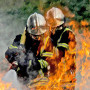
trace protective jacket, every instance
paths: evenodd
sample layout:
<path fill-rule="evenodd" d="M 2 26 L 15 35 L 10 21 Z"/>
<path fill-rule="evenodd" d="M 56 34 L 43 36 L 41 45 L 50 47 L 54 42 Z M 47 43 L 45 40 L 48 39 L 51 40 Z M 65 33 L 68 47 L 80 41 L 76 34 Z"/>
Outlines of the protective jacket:
<path fill-rule="evenodd" d="M 76 48 L 75 50 L 76 44 L 75 36 L 73 32 L 73 31 L 68 28 L 64 27 L 61 31 L 58 27 L 57 29 L 56 27 L 55 34 L 51 34 L 51 40 L 54 46 L 59 50 L 59 54 L 57 58 L 56 59 L 58 63 L 60 62 L 62 57 L 64 57 L 64 60 L 67 66 L 69 67 L 69 71 L 66 72 L 69 72 L 71 70 L 75 71 L 76 67 L 75 59 L 76 55 Z M 71 65 L 67 64 L 70 63 L 71 63 Z"/>
<path fill-rule="evenodd" d="M 18 68 L 16 70 L 19 75 L 23 76 L 27 76 L 32 75 L 34 79 L 38 74 L 39 72 L 37 71 L 41 71 L 46 72 L 47 70 L 48 63 L 44 60 L 43 59 L 40 55 L 39 53 L 37 56 L 37 52 L 40 42 L 40 41 L 33 39 L 30 35 L 25 29 L 22 35 L 17 35 L 13 42 L 13 43 L 8 49 L 5 54 L 6 57 L 9 62 L 12 63 L 14 61 L 18 61 Z M 21 46 L 22 48 L 22 49 L 20 48 Z M 36 71 L 36 75 L 35 73 Z M 26 72 L 23 72 L 24 71 Z"/>
<path fill-rule="evenodd" d="M 73 32 L 73 31 L 68 28 L 65 27 L 61 30 L 59 30 L 59 28 L 56 29 L 55 34 L 51 34 L 51 39 L 54 46 L 58 48 L 58 49 L 63 51 L 65 55 L 65 50 L 71 50 L 71 51 L 75 50 L 76 43 L 75 36 Z M 70 44 L 72 43 L 71 42 L 74 44 L 72 48 Z M 74 53 L 76 52 L 71 52 Z"/>

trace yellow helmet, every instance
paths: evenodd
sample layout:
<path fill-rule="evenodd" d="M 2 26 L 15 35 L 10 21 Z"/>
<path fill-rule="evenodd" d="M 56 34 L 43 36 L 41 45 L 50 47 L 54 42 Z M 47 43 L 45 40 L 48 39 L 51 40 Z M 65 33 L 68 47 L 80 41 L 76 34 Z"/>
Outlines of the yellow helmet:
<path fill-rule="evenodd" d="M 34 14 L 31 14 L 27 20 L 27 31 L 31 34 L 36 35 L 40 35 L 46 32 L 47 28 L 46 30 L 46 21 L 44 17 L 42 15 L 35 12 Z"/>
<path fill-rule="evenodd" d="M 46 19 L 48 24 L 49 25 L 53 27 L 55 27 L 56 25 L 56 27 L 61 25 L 64 24 L 65 20 L 63 19 L 65 19 L 64 15 L 60 9 L 55 7 L 52 7 L 51 9 L 47 11 L 46 15 Z"/>

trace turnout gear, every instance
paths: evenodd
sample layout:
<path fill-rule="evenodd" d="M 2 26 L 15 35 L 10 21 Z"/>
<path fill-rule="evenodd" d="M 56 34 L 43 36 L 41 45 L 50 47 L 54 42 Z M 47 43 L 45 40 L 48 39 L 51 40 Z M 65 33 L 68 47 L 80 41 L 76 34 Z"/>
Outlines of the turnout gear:
<path fill-rule="evenodd" d="M 69 61 L 68 55 L 73 58 L 71 60 L 72 64 L 71 64 L 69 69 L 67 72 L 71 70 L 73 70 L 75 73 L 76 68 L 75 61 L 75 49 L 76 43 L 75 36 L 72 30 L 68 28 L 66 28 L 65 23 L 65 17 L 61 10 L 59 8 L 53 7 L 51 9 L 47 11 L 46 16 L 47 24 L 50 26 L 51 30 L 50 29 L 51 33 L 51 40 L 53 45 L 56 49 L 56 52 L 57 50 L 59 55 L 55 58 L 55 61 L 58 62 L 54 64 L 54 60 L 52 64 L 52 59 L 51 57 L 49 61 L 47 58 L 48 62 L 53 70 L 52 72 L 53 72 L 55 67 L 55 70 L 58 66 L 58 63 L 61 62 L 62 58 L 64 58 L 66 62 L 65 63 L 65 64 L 69 63 L 70 59 Z"/>
<path fill-rule="evenodd" d="M 68 51 L 69 47 L 68 43 L 60 42 L 63 37 L 63 34 L 68 31 L 72 32 L 73 31 L 68 28 L 65 28 L 63 32 L 61 34 L 57 42 L 57 47 L 62 47 L 67 49 Z"/>
<path fill-rule="evenodd" d="M 65 27 L 62 30 L 59 30 L 58 28 L 56 29 L 55 34 L 51 34 L 51 37 L 52 39 L 51 40 L 52 40 L 52 42 L 55 47 L 57 47 L 59 50 L 62 50 L 65 53 L 65 50 L 71 50 L 70 52 L 72 52 L 72 50 L 75 50 L 76 41 L 75 41 L 75 35 L 73 34 L 72 30 L 69 29 L 70 29 Z M 71 51 L 71 50 L 70 44 L 72 42 L 74 45 Z M 72 37 L 70 37 L 70 33 L 71 33 Z M 74 52 L 74 51 L 73 51 Z"/>
<path fill-rule="evenodd" d="M 8 49 L 5 53 L 5 56 L 7 60 L 11 63 L 14 61 L 16 61 L 16 58 L 14 57 L 16 57 L 18 53 L 18 49 L 16 48 L 11 48 L 13 49 L 9 48 Z"/>
<path fill-rule="evenodd" d="M 14 63 L 12 62 L 16 61 L 18 62 L 18 66 L 16 70 L 17 74 L 20 76 L 25 77 L 23 76 L 30 77 L 32 79 L 36 77 L 39 73 L 40 70 L 44 71 L 42 72 L 47 72 L 47 68 L 48 64 L 43 58 L 42 56 L 41 58 L 40 52 L 38 55 L 37 52 L 38 48 L 40 44 L 40 40 L 33 38 L 34 37 L 40 36 L 45 33 L 47 29 L 46 28 L 46 22 L 43 16 L 37 13 L 33 13 L 35 14 L 30 15 L 27 21 L 27 24 L 22 35 L 17 35 L 13 42 L 13 43 L 8 49 L 5 54 L 5 57 L 6 55 L 8 61 L 11 63 Z M 12 56 L 12 52 L 13 54 L 15 51 L 15 55 Z M 36 71 L 36 75 L 35 73 Z M 8 57 L 9 56 L 11 57 Z"/>
<path fill-rule="evenodd" d="M 59 49 L 60 50 L 65 51 L 65 49 L 68 50 L 70 49 L 69 43 L 72 41 L 75 43 L 76 43 L 75 39 L 75 35 L 73 33 L 71 29 L 70 31 L 70 29 L 65 27 L 64 25 L 65 21 L 65 17 L 63 13 L 59 8 L 53 7 L 51 9 L 47 11 L 46 15 L 46 19 L 49 26 L 50 25 L 52 30 L 50 31 L 53 31 L 53 27 L 56 27 L 54 28 L 54 32 L 55 33 L 51 32 L 51 38 L 53 45 Z M 71 37 L 72 35 L 74 37 Z M 51 25 L 54 24 L 56 25 Z M 71 36 L 70 35 L 71 33 Z"/>

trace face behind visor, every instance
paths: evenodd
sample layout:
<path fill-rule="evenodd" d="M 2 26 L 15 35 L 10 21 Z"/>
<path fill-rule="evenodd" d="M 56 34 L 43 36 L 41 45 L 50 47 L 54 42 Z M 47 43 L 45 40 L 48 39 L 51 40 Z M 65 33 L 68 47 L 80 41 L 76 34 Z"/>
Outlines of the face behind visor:
<path fill-rule="evenodd" d="M 45 34 L 37 35 L 30 34 L 30 36 L 34 39 L 39 41 L 43 39 L 44 35 Z"/>

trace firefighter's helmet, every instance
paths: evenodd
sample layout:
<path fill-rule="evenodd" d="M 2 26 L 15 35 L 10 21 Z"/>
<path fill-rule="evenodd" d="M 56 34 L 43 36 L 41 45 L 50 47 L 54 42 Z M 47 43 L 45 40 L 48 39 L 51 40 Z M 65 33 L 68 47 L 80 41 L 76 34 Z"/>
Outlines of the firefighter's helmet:
<path fill-rule="evenodd" d="M 48 25 L 55 26 L 59 26 L 65 23 L 65 17 L 63 13 L 59 8 L 53 7 L 51 9 L 47 11 L 46 15 L 46 19 L 48 23 Z"/>
<path fill-rule="evenodd" d="M 44 17 L 42 15 L 35 12 L 34 14 L 30 15 L 27 21 L 27 30 L 30 34 L 35 35 L 40 35 L 46 32 L 47 28 L 46 30 L 46 21 Z"/>

